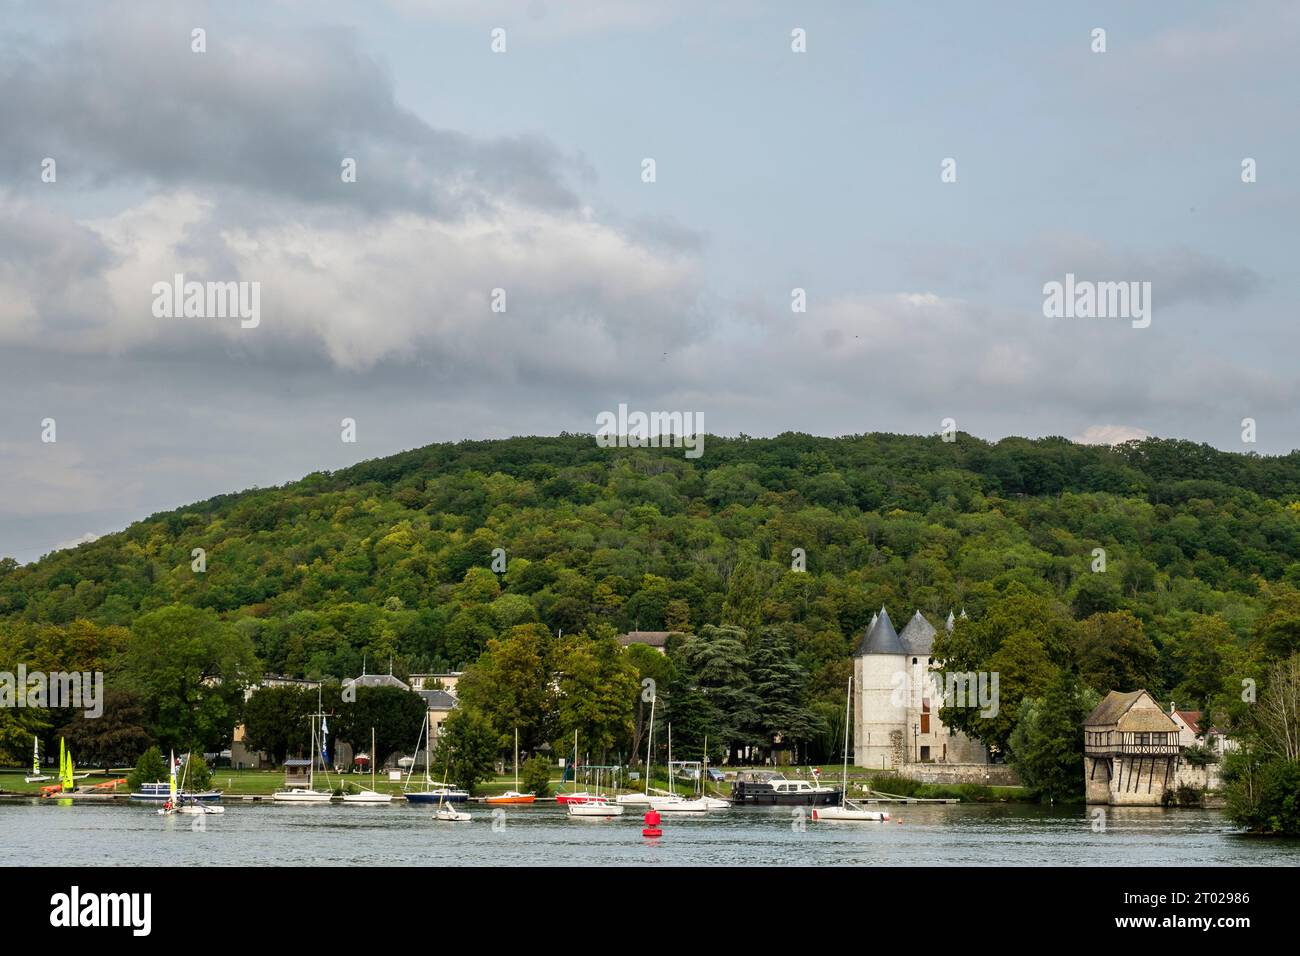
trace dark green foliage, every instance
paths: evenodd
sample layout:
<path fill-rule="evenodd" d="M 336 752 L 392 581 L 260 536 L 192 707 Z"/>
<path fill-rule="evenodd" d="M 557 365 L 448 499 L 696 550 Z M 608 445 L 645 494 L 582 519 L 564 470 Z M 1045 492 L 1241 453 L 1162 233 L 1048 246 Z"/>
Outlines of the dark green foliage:
<path fill-rule="evenodd" d="M 142 754 L 137 762 L 135 770 L 128 777 L 128 785 L 133 791 L 138 789 L 145 783 L 164 782 L 170 779 L 166 760 L 157 746 L 151 746 Z"/>
<path fill-rule="evenodd" d="M 192 792 L 197 792 L 206 790 L 211 786 L 213 775 L 205 760 L 201 754 L 193 753 L 188 756 L 181 772 L 184 784 L 183 789 Z M 177 781 L 179 786 L 181 781 Z"/>
<path fill-rule="evenodd" d="M 431 775 L 440 781 L 443 774 L 454 785 L 472 793 L 476 785 L 492 776 L 497 758 L 497 738 L 489 722 L 474 710 L 460 707 L 443 722 L 432 757 Z"/>
<path fill-rule="evenodd" d="M 520 771 L 521 785 L 524 793 L 532 793 L 539 797 L 548 796 L 550 791 L 551 767 L 551 762 L 540 756 L 534 756 L 523 762 Z"/>
<path fill-rule="evenodd" d="M 1061 671 L 1041 699 L 1021 703 L 1019 723 L 1010 739 L 1010 755 L 1022 781 L 1044 803 L 1068 803 L 1082 801 L 1084 794 L 1084 772 L 1082 723 L 1095 701 L 1086 698 L 1074 676 L 1069 671 Z"/>
<path fill-rule="evenodd" d="M 254 692 L 245 704 L 244 711 L 246 744 L 250 749 L 265 751 L 277 765 L 282 763 L 289 754 L 305 754 L 310 744 L 310 727 L 307 716 L 315 712 L 317 700 L 316 692 L 292 685 L 262 688 Z"/>

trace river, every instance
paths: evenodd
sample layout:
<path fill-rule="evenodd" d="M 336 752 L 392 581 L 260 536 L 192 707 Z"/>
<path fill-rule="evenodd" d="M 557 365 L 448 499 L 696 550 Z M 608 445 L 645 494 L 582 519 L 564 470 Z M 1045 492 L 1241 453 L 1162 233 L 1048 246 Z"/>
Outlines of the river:
<path fill-rule="evenodd" d="M 1122 865 L 1163 866 L 1300 865 L 1300 841 L 1263 840 L 1238 835 L 1218 811 L 1106 808 L 1105 829 L 1099 832 L 1090 811 L 1013 804 L 893 805 L 891 823 L 801 823 L 790 809 L 734 808 L 699 817 L 663 815 L 664 837 L 651 841 L 641 837 L 642 811 L 609 820 L 570 819 L 559 805 L 500 808 L 470 805 L 471 823 L 435 822 L 430 811 L 402 803 L 389 806 L 301 806 L 230 802 L 224 814 L 203 817 L 159 816 L 151 806 L 79 803 L 0 803 L 0 842 L 10 863 L 85 866 L 108 865 L 622 865 Z"/>

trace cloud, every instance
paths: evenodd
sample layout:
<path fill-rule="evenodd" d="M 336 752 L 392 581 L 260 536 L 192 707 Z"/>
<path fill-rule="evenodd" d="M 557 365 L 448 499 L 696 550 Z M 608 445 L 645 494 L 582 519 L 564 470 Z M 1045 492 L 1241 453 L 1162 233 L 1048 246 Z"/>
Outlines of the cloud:
<path fill-rule="evenodd" d="M 1122 425 L 1109 424 L 1089 426 L 1082 434 L 1070 439 L 1076 443 L 1092 445 L 1115 445 L 1134 440 L 1140 440 L 1152 437 L 1151 433 L 1144 428 Z"/>

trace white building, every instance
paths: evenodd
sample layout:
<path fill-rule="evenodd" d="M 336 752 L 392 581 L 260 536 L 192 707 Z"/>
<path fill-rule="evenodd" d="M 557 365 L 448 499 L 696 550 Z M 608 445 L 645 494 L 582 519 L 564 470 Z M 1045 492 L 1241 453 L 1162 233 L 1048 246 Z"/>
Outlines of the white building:
<path fill-rule="evenodd" d="M 865 631 L 853 655 L 856 710 L 854 717 L 854 764 L 864 768 L 897 769 L 906 764 L 931 763 L 960 764 L 987 764 L 987 749 L 959 732 L 947 729 L 938 717 L 942 703 L 942 675 L 935 670 L 931 650 L 937 630 L 918 610 L 900 634 L 895 629 L 884 606 Z M 950 613 L 946 626 L 951 629 L 955 619 Z"/>

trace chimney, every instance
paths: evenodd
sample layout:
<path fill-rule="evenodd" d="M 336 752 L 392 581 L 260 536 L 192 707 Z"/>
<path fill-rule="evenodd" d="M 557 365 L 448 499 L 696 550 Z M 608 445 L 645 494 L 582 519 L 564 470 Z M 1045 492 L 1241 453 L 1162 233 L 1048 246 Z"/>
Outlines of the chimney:
<path fill-rule="evenodd" d="M 1170 705 L 1170 709 L 1169 711 L 1172 716 L 1175 712 L 1175 701 L 1171 700 Z"/>

